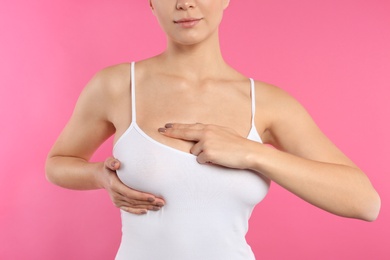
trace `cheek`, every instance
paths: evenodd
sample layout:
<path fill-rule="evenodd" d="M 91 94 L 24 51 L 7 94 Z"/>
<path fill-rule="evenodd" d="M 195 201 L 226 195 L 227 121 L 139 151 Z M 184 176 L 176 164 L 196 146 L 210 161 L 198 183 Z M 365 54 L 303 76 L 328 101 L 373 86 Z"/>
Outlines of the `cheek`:
<path fill-rule="evenodd" d="M 171 14 L 168 6 L 169 5 L 162 3 L 166 1 L 154 1 L 153 6 L 153 13 L 154 15 L 158 20 L 159 21 L 163 22 L 164 19 L 167 19 L 168 16 L 171 15 Z"/>
<path fill-rule="evenodd" d="M 208 12 L 207 14 L 208 20 L 211 26 L 217 26 L 221 23 L 223 15 L 223 13 L 220 9 L 216 9 L 216 11 L 214 12 Z"/>
<path fill-rule="evenodd" d="M 168 24 L 172 22 L 169 18 L 169 16 L 165 13 L 159 10 L 157 12 L 155 9 L 154 14 L 158 22 L 162 28 L 165 28 Z"/>
<path fill-rule="evenodd" d="M 221 20 L 224 10 L 224 4 L 220 1 L 216 1 L 207 5 L 207 7 L 203 8 L 204 11 L 210 19 L 217 21 Z"/>
<path fill-rule="evenodd" d="M 225 0 L 216 0 L 212 1 L 207 1 L 207 7 L 205 9 L 210 11 L 211 12 L 217 13 L 218 12 L 222 12 L 227 6 L 229 1 Z"/>

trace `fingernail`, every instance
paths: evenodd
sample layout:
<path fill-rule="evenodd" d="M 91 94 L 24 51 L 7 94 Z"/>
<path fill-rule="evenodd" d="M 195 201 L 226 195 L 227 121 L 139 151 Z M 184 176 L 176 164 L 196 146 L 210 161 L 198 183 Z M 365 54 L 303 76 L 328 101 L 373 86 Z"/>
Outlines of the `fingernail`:
<path fill-rule="evenodd" d="M 116 161 L 112 161 L 111 164 L 112 167 L 115 167 L 116 163 Z"/>
<path fill-rule="evenodd" d="M 152 210 L 157 211 L 161 209 L 160 207 L 154 206 Z"/>
<path fill-rule="evenodd" d="M 155 204 L 159 207 L 161 207 L 165 205 L 161 202 L 159 202 Z"/>
<path fill-rule="evenodd" d="M 154 202 L 156 200 L 152 197 L 149 197 L 147 200 L 150 202 Z"/>
<path fill-rule="evenodd" d="M 146 214 L 147 212 L 147 210 L 143 210 L 138 213 L 142 214 Z"/>
<path fill-rule="evenodd" d="M 164 133 L 166 132 L 166 128 L 160 128 L 159 127 L 158 132 L 163 133 Z"/>
<path fill-rule="evenodd" d="M 165 126 L 165 128 L 172 128 L 173 126 L 173 124 L 171 123 L 167 123 Z"/>

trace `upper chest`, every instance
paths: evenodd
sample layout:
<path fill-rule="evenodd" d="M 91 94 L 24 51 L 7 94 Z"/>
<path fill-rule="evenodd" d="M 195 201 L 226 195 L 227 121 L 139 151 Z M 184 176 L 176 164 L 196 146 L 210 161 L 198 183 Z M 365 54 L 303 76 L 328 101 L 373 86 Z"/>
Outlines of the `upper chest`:
<path fill-rule="evenodd" d="M 210 80 L 202 82 L 189 82 L 170 77 L 155 77 L 145 76 L 136 78 L 135 83 L 125 87 L 115 110 L 115 114 L 116 140 L 127 129 L 133 119 L 146 134 L 159 141 L 170 145 L 169 141 L 156 130 L 160 127 L 162 127 L 167 123 L 197 123 L 212 124 L 232 128 L 241 136 L 246 137 L 250 131 L 251 127 L 253 112 L 252 93 L 250 80 L 246 79 L 234 81 L 216 81 Z M 259 135 L 266 127 L 256 123 L 256 127 L 260 130 Z M 179 143 L 176 139 L 171 141 L 176 145 Z"/>

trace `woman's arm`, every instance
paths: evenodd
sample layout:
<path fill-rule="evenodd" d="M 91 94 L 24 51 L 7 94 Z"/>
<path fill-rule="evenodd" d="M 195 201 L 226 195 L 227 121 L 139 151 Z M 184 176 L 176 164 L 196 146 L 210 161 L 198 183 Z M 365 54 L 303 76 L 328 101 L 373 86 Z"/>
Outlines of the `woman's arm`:
<path fill-rule="evenodd" d="M 268 126 L 262 136 L 263 141 L 278 148 L 274 148 L 248 140 L 238 135 L 235 131 L 220 126 L 197 124 L 190 125 L 180 124 L 169 124 L 159 130 L 163 135 L 186 140 L 197 141 L 191 149 L 191 153 L 197 155 L 200 163 L 212 163 L 232 168 L 251 169 L 262 174 L 303 199 L 314 205 L 332 213 L 342 216 L 372 221 L 377 218 L 380 207 L 380 199 L 377 193 L 364 173 L 345 156 L 319 129 L 305 110 L 297 101 L 281 90 L 271 86 L 265 86 L 257 92 L 262 94 L 258 100 L 257 109 L 258 121 Z"/>
<path fill-rule="evenodd" d="M 82 92 L 76 104 L 73 114 L 49 153 L 46 164 L 46 176 L 52 182 L 62 187 L 72 189 L 97 189 L 102 187 L 100 176 L 104 168 L 103 163 L 90 163 L 89 160 L 98 147 L 109 137 L 116 131 L 109 119 L 112 99 L 112 95 L 106 85 L 104 74 L 101 72 L 93 77 Z"/>
<path fill-rule="evenodd" d="M 117 77 L 113 77 L 113 68 L 102 71 L 95 75 L 82 92 L 76 105 L 73 114 L 49 153 L 46 162 L 46 175 L 48 180 L 55 184 L 65 188 L 83 190 L 105 188 L 109 193 L 115 205 L 129 212 L 139 214 L 146 213 L 145 209 L 157 210 L 163 203 L 163 201 L 150 194 L 139 192 L 131 189 L 121 183 L 116 174 L 115 170 L 119 168 L 120 164 L 117 160 L 110 158 L 103 162 L 89 162 L 90 158 L 99 146 L 116 131 L 112 121 L 112 117 L 116 102 L 121 82 L 115 82 Z"/>
<path fill-rule="evenodd" d="M 369 221 L 375 220 L 379 214 L 380 204 L 380 198 L 365 174 L 330 141 L 321 131 L 301 104 L 285 92 L 275 87 L 266 85 L 264 91 L 266 89 L 268 101 L 260 100 L 264 105 L 259 107 L 265 109 L 265 113 L 261 113 L 268 118 L 269 126 L 262 136 L 264 142 L 278 148 L 278 150 L 265 146 L 257 146 L 257 151 L 251 156 L 248 162 L 251 168 L 262 173 L 283 187 L 312 204 L 337 215 L 362 219 Z M 254 156 L 260 153 L 264 156 Z"/>

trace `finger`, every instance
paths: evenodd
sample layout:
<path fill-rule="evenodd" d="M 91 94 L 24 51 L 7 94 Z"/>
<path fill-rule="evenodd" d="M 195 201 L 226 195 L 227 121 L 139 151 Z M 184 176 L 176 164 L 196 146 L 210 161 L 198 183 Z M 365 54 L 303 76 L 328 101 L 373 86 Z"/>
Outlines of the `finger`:
<path fill-rule="evenodd" d="M 196 142 L 200 140 L 201 136 L 201 131 L 203 128 L 201 124 L 166 124 L 164 128 L 159 128 L 158 131 L 166 136 L 168 136 L 172 138 L 180 139 L 190 141 L 194 141 Z"/>
<path fill-rule="evenodd" d="M 147 213 L 147 210 L 145 209 L 136 209 L 129 207 L 128 207 L 122 206 L 124 207 L 120 207 L 120 209 L 126 212 L 138 215 L 143 215 Z"/>
<path fill-rule="evenodd" d="M 120 194 L 123 196 L 125 201 L 132 202 L 135 204 L 155 205 L 160 207 L 165 205 L 165 204 L 164 200 L 155 196 L 151 194 L 142 192 L 132 189 L 127 186 L 123 185 L 118 192 Z"/>
<path fill-rule="evenodd" d="M 199 130 L 203 129 L 206 125 L 205 125 L 201 123 L 184 124 L 182 123 L 168 123 L 163 127 L 167 128 L 180 129 L 190 129 Z"/>
<path fill-rule="evenodd" d="M 202 142 L 198 142 L 196 143 L 191 147 L 190 152 L 192 154 L 196 156 L 198 156 L 201 152 L 202 154 L 203 148 L 203 144 Z"/>
<path fill-rule="evenodd" d="M 197 162 L 201 164 L 212 164 L 211 158 L 208 158 L 210 157 L 205 154 L 207 153 L 201 152 L 197 157 Z"/>
<path fill-rule="evenodd" d="M 118 168 L 119 170 L 120 165 L 120 161 L 112 157 L 110 157 L 105 160 L 105 167 L 113 171 L 117 170 Z"/>
<path fill-rule="evenodd" d="M 119 208 L 124 208 L 136 210 L 142 210 L 140 209 L 148 210 L 157 211 L 161 209 L 163 207 L 154 205 L 146 204 L 135 204 L 136 202 L 132 201 L 134 202 L 129 203 L 128 201 L 123 200 L 121 201 L 117 201 L 114 205 Z"/>
<path fill-rule="evenodd" d="M 135 200 L 121 195 L 114 198 L 115 203 L 113 203 L 117 206 L 126 205 L 131 206 L 135 208 L 140 208 L 155 209 L 157 210 L 165 205 L 165 202 L 161 200 L 161 201 L 150 202 L 146 201 L 147 202 L 140 200 Z"/>
<path fill-rule="evenodd" d="M 160 210 L 162 206 L 165 206 L 161 203 L 158 203 L 158 205 L 148 202 L 129 199 L 119 194 L 115 194 L 111 197 L 114 205 L 119 208 L 124 208 L 124 207 L 128 208 L 137 209 L 143 209 L 156 211 Z"/>
<path fill-rule="evenodd" d="M 163 199 L 156 197 L 155 198 L 155 202 L 154 200 L 153 205 L 160 207 L 163 207 L 165 205 L 165 201 Z"/>

